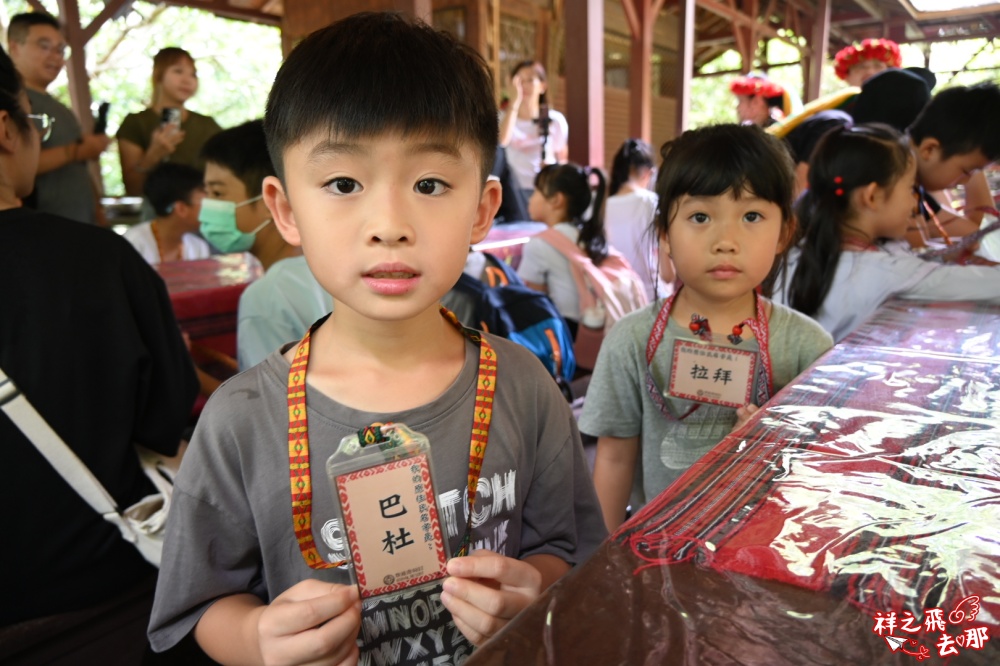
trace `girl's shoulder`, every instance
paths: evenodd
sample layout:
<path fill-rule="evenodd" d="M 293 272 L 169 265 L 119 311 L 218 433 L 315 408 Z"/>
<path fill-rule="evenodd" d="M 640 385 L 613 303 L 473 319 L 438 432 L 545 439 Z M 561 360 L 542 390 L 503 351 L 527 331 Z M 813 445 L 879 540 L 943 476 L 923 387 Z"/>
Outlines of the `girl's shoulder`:
<path fill-rule="evenodd" d="M 791 341 L 806 336 L 832 340 L 830 335 L 816 320 L 781 303 L 767 299 L 770 306 L 770 314 L 768 320 L 768 325 L 772 340 L 784 340 Z"/>

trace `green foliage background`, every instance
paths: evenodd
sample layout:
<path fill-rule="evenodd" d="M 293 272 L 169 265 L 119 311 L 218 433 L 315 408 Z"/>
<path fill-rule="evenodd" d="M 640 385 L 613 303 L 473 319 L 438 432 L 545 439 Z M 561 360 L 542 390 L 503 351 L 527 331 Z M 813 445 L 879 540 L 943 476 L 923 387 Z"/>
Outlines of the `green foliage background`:
<path fill-rule="evenodd" d="M 91 92 L 95 103 L 110 101 L 108 134 L 113 136 L 126 114 L 143 110 L 151 96 L 152 56 L 163 47 L 178 46 L 189 51 L 195 58 L 200 82 L 199 93 L 186 104 L 192 110 L 212 116 L 224 128 L 262 116 L 267 94 L 282 59 L 279 28 L 217 17 L 209 12 L 137 1 L 120 16 L 105 23 L 86 48 L 87 68 L 91 75 Z M 101 156 L 101 169 L 106 195 L 113 196 L 124 195 L 117 147 L 115 143 Z M 0 18 L 5 33 L 10 16 L 32 10 L 25 0 L 4 0 Z M 82 24 L 86 26 L 104 7 L 103 0 L 79 0 Z M 65 70 L 48 90 L 65 104 L 70 104 Z M 47 10 L 58 16 L 57 0 L 41 0 Z"/>

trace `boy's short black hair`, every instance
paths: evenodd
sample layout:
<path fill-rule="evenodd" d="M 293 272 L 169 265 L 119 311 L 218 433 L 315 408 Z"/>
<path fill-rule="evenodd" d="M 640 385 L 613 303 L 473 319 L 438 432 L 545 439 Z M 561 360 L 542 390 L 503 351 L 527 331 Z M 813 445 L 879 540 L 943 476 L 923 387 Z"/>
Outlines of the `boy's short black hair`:
<path fill-rule="evenodd" d="M 30 12 L 16 15 L 11 18 L 8 28 L 8 42 L 24 43 L 26 39 L 31 27 L 38 25 L 47 25 L 52 27 L 61 32 L 62 26 L 56 17 L 44 12 Z"/>
<path fill-rule="evenodd" d="M 158 217 L 165 217 L 171 214 L 175 202 L 182 201 L 191 205 L 191 196 L 194 191 L 203 189 L 203 173 L 195 168 L 185 165 L 166 162 L 158 165 L 148 174 L 143 186 L 143 195 L 147 198 Z"/>
<path fill-rule="evenodd" d="M 1000 85 L 987 81 L 973 86 L 948 88 L 936 94 L 910 126 L 908 132 L 915 145 L 919 145 L 925 138 L 935 138 L 941 145 L 943 159 L 980 150 L 990 162 L 1000 159 L 1000 125 L 997 121 L 1000 116 Z"/>
<path fill-rule="evenodd" d="M 262 121 L 258 119 L 219 132 L 206 141 L 201 150 L 201 156 L 204 160 L 224 167 L 233 173 L 245 186 L 248 197 L 256 197 L 262 193 L 262 182 L 265 177 L 277 175 L 270 158 Z"/>
<path fill-rule="evenodd" d="M 481 173 L 484 184 L 493 163 L 498 137 L 498 116 L 491 71 L 480 55 L 448 34 L 397 13 L 368 13 L 358 13 L 308 35 L 289 55 L 278 72 L 267 101 L 264 123 L 271 159 L 284 180 L 283 156 L 288 148 L 312 133 L 320 132 L 343 138 L 369 138 L 395 131 L 408 134 L 425 132 L 452 140 L 471 142 L 481 161 Z"/>

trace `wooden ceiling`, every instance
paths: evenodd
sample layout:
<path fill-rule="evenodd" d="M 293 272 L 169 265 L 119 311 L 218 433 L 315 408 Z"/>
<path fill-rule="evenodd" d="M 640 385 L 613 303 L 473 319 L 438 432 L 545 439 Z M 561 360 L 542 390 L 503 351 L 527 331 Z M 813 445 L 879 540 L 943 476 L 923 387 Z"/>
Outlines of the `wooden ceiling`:
<path fill-rule="evenodd" d="M 1000 0 L 958 0 L 937 5 L 974 5 L 944 11 L 922 12 L 918 9 L 929 7 L 928 0 L 828 0 L 831 9 L 830 56 L 842 47 L 865 38 L 887 37 L 899 43 L 950 41 L 967 38 L 1000 36 Z M 794 41 L 794 35 L 801 35 L 808 39 L 823 0 L 697 0 L 695 66 L 711 61 L 725 50 L 737 48 L 737 26 L 752 27 L 759 36 Z M 166 0 L 167 4 L 200 8 L 222 16 L 281 26 L 285 0 Z M 662 12 L 674 11 L 673 0 L 666 0 Z M 572 11 L 571 0 L 560 0 L 566 11 Z M 336 0 L 290 0 L 296 2 L 331 2 Z"/>

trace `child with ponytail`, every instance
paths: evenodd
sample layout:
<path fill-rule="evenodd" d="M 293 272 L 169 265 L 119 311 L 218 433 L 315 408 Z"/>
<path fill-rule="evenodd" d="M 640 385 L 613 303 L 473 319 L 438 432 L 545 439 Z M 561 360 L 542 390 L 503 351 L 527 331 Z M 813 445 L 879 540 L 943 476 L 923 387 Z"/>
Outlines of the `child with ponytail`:
<path fill-rule="evenodd" d="M 604 329 L 607 313 L 599 307 L 587 312 L 581 306 L 580 275 L 575 273 L 573 257 L 568 255 L 566 239 L 579 249 L 593 267 L 599 268 L 608 263 L 625 266 L 628 284 L 621 289 L 626 295 L 619 300 L 615 318 L 645 304 L 646 300 L 639 278 L 620 254 L 609 246 L 604 230 L 604 212 L 606 181 L 601 170 L 568 163 L 546 166 L 536 176 L 535 189 L 529 201 L 529 212 L 533 220 L 544 222 L 550 229 L 530 240 L 524 247 L 517 273 L 528 286 L 548 294 L 567 323 L 576 340 L 581 323 L 591 329 Z M 586 369 L 593 368 L 584 359 L 577 359 Z"/>
<path fill-rule="evenodd" d="M 610 175 L 609 194 L 606 205 L 605 229 L 609 243 L 622 253 L 642 280 L 649 301 L 671 294 L 674 276 L 672 262 L 667 258 L 661 262 L 657 247 L 656 236 L 652 224 L 657 208 L 657 196 L 650 188 L 655 165 L 653 148 L 642 139 L 630 138 L 625 141 L 614 156 Z"/>
<path fill-rule="evenodd" d="M 611 331 L 600 351 L 580 420 L 580 431 L 599 438 L 593 476 L 607 528 L 613 531 L 623 522 L 630 499 L 634 509 L 655 497 L 760 406 L 832 346 L 831 338 L 815 321 L 767 299 L 769 280 L 795 230 L 792 207 L 794 180 L 791 159 L 779 140 L 755 126 L 719 125 L 688 131 L 662 148 L 663 161 L 656 187 L 660 208 L 654 223 L 660 245 L 672 255 L 679 286 L 675 293 L 621 319 Z"/>
<path fill-rule="evenodd" d="M 935 263 L 885 245 L 888 240 L 901 239 L 915 222 L 918 211 L 915 190 L 917 166 L 909 139 L 889 126 L 875 124 L 838 128 L 823 136 L 810 160 L 809 189 L 798 204 L 797 214 L 803 230 L 800 246 L 790 255 L 785 279 L 779 280 L 778 300 L 817 320 L 838 341 L 871 315 L 889 297 L 943 301 L 964 300 L 984 300 L 1000 302 L 1000 267 L 947 265 Z"/>

